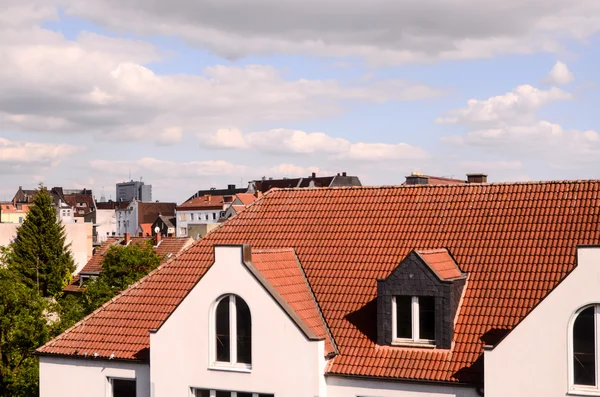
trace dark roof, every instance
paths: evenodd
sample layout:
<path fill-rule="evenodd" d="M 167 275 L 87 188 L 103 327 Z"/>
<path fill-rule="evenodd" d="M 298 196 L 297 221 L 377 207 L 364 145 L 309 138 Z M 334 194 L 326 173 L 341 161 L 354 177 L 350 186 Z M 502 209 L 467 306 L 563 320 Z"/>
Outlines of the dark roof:
<path fill-rule="evenodd" d="M 332 176 L 319 177 L 314 174 L 305 178 L 298 178 L 266 179 L 256 180 L 251 182 L 254 186 L 255 191 L 259 191 L 265 193 L 271 189 L 276 188 L 305 188 L 314 187 L 318 188 L 329 187 L 337 187 L 362 186 L 358 177 L 354 176 L 340 175 L 340 174 Z"/>
<path fill-rule="evenodd" d="M 146 223 L 153 224 L 159 215 L 171 216 L 175 216 L 175 209 L 178 205 L 176 203 L 154 202 L 138 202 L 138 223 L 142 224 Z"/>
<path fill-rule="evenodd" d="M 138 359 L 149 349 L 149 330 L 158 328 L 202 277 L 214 261 L 214 245 L 249 244 L 255 249 L 276 249 L 293 247 L 339 351 L 327 367 L 327 374 L 433 381 L 475 383 L 482 381 L 483 337 L 499 330 L 510 330 L 576 266 L 576 247 L 580 244 L 598 244 L 600 240 L 600 180 L 528 183 L 437 185 L 320 189 L 274 190 L 216 229 L 172 261 L 163 266 L 67 332 L 38 350 L 43 354 L 77 355 L 94 348 L 104 358 L 113 353 L 120 359 Z M 451 349 L 421 349 L 376 345 L 377 279 L 386 278 L 411 251 L 435 249 L 445 247 L 468 277 L 456 319 Z"/>
<path fill-rule="evenodd" d="M 236 188 L 235 185 L 229 185 L 228 189 L 219 189 L 213 188 L 204 190 L 200 190 L 185 201 L 189 201 L 194 198 L 206 195 L 224 196 L 225 195 L 234 195 L 240 193 L 246 193 L 248 189 L 246 188 Z"/>

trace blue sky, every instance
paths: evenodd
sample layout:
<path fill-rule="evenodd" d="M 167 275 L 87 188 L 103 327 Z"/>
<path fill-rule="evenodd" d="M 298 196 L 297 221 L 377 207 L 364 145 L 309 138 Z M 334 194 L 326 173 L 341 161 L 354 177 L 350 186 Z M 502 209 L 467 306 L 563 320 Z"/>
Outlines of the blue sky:
<path fill-rule="evenodd" d="M 595 1 L 521 1 L 429 0 L 424 2 L 379 0 L 374 1 L 342 0 L 275 2 L 271 0 L 200 2 L 177 0 L 173 2 L 98 0 L 92 3 L 73 0 L 0 1 L 0 59 L 4 66 L 0 73 L 0 200 L 10 199 L 19 185 L 31 187 L 40 182 L 53 186 L 92 188 L 97 195 L 114 196 L 114 184 L 131 176 L 153 184 L 155 199 L 181 202 L 197 189 L 243 183 L 263 176 L 290 177 L 345 171 L 360 176 L 364 184 L 400 184 L 410 172 L 463 178 L 467 172 L 486 172 L 493 181 L 599 178 L 598 91 L 600 8 Z"/>

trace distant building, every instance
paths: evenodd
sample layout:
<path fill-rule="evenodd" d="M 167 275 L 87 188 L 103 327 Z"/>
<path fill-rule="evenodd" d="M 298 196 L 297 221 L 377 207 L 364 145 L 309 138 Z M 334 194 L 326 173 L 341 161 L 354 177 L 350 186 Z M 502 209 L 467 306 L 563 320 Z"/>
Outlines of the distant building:
<path fill-rule="evenodd" d="M 93 196 L 92 191 L 88 189 L 64 189 L 61 187 L 54 187 L 46 191 L 51 195 L 55 207 L 58 219 L 64 224 L 73 223 L 81 223 L 85 221 L 85 217 L 95 210 L 95 202 Z M 12 203 L 16 210 L 27 211 L 23 208 L 30 206 L 37 191 L 33 190 L 24 189 L 20 185 L 18 190 L 13 198 Z"/>
<path fill-rule="evenodd" d="M 155 222 L 151 225 L 152 235 L 160 234 L 162 236 L 167 237 L 171 237 L 176 235 L 176 216 L 170 217 L 172 216 L 159 215 Z M 158 234 L 156 231 L 158 226 Z"/>
<path fill-rule="evenodd" d="M 23 205 L 20 210 L 14 205 L 10 202 L 0 202 L 0 223 L 10 223 L 21 224 L 25 218 L 29 209 L 29 205 Z"/>
<path fill-rule="evenodd" d="M 447 177 L 441 177 L 435 176 L 425 175 L 419 172 L 414 172 L 410 175 L 405 177 L 405 181 L 402 185 L 421 185 L 425 184 L 432 185 L 464 184 L 469 183 L 487 183 L 487 175 L 479 173 L 467 174 L 467 179 L 458 179 Z"/>
<path fill-rule="evenodd" d="M 116 202 L 130 202 L 136 200 L 144 202 L 148 202 L 152 201 L 152 185 L 147 185 L 141 181 L 136 181 L 130 180 L 129 182 L 117 183 L 116 186 Z"/>
<path fill-rule="evenodd" d="M 217 196 L 234 195 L 240 193 L 246 193 L 249 188 L 237 188 L 235 184 L 229 184 L 226 189 L 220 189 L 212 188 L 204 190 L 200 190 L 185 201 L 189 201 L 195 198 L 204 196 L 206 195 Z"/>
<path fill-rule="evenodd" d="M 134 236 L 141 224 L 147 224 L 152 225 L 159 215 L 163 215 L 173 217 L 175 214 L 176 203 L 154 202 L 143 202 L 135 200 L 125 206 L 119 205 L 116 209 L 117 231 L 117 235 L 122 236 L 126 233 L 129 233 Z"/>
<path fill-rule="evenodd" d="M 234 196 L 228 195 L 226 196 L 205 194 L 205 195 L 193 198 L 176 207 L 176 219 L 177 224 L 176 233 L 176 237 L 186 237 L 188 236 L 196 238 L 198 235 L 203 236 L 216 226 L 228 207 L 234 201 Z"/>
<path fill-rule="evenodd" d="M 248 193 L 252 193 L 259 192 L 264 193 L 273 188 L 318 188 L 333 187 L 356 186 L 363 186 L 357 176 L 348 176 L 346 172 L 332 176 L 317 177 L 316 172 L 305 178 L 284 178 L 280 179 L 264 178 L 257 180 L 249 181 Z"/>

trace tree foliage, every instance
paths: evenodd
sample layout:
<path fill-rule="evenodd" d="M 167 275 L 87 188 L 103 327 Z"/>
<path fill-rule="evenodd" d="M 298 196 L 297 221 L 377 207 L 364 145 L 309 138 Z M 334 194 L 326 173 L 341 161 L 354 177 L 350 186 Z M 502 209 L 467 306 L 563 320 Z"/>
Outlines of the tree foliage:
<path fill-rule="evenodd" d="M 52 198 L 45 187 L 41 186 L 33 198 L 33 205 L 29 208 L 29 212 L 23 223 L 17 230 L 17 237 L 11 245 L 8 255 L 8 261 L 9 267 L 21 275 L 26 283 L 39 291 L 42 296 L 55 296 L 61 293 L 63 288 L 70 282 L 72 273 L 75 269 L 74 262 L 68 246 L 64 243 L 66 239 L 64 226 L 58 222 Z"/>
<path fill-rule="evenodd" d="M 47 341 L 49 334 L 48 325 L 45 317 L 46 301 L 40 297 L 36 290 L 30 288 L 18 277 L 8 269 L 0 267 L 0 395 L 6 397 L 28 397 L 38 395 L 38 359 L 33 355 L 36 349 Z"/>
<path fill-rule="evenodd" d="M 158 267 L 163 259 L 155 251 L 151 241 L 130 244 L 127 246 L 111 246 L 104 256 L 102 262 L 102 271 L 99 277 L 89 282 L 82 297 L 84 310 L 86 314 L 91 312 L 134 283 Z"/>

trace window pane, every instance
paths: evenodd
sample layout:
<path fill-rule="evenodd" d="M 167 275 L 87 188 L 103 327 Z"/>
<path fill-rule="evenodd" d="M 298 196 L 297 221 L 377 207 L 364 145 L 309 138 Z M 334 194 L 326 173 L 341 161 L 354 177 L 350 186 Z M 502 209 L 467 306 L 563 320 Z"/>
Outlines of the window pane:
<path fill-rule="evenodd" d="M 230 329 L 229 306 L 229 297 L 226 297 L 219 302 L 216 311 L 216 357 L 217 361 L 230 362 Z"/>
<path fill-rule="evenodd" d="M 231 392 L 227 391 L 221 391 L 217 390 L 216 393 L 216 397 L 231 397 Z"/>
<path fill-rule="evenodd" d="M 419 297 L 419 327 L 420 339 L 425 340 L 435 340 L 435 297 Z"/>
<path fill-rule="evenodd" d="M 195 397 L 210 397 L 210 390 L 198 389 L 196 389 L 194 393 Z"/>
<path fill-rule="evenodd" d="M 237 323 L 237 362 L 242 363 L 251 364 L 251 317 L 249 308 L 243 299 L 236 297 Z"/>
<path fill-rule="evenodd" d="M 112 379 L 113 397 L 136 397 L 136 380 Z"/>
<path fill-rule="evenodd" d="M 411 312 L 412 300 L 411 296 L 396 296 L 396 328 L 397 332 L 396 337 L 399 338 L 412 338 L 412 316 Z"/>
<path fill-rule="evenodd" d="M 244 392 L 237 392 L 237 397 L 252 397 L 252 393 Z"/>
<path fill-rule="evenodd" d="M 594 307 L 589 307 L 581 312 L 576 318 L 573 328 L 574 375 L 574 383 L 580 385 L 590 385 L 594 386 L 596 384 L 595 377 L 596 368 L 595 357 L 595 330 Z"/>

